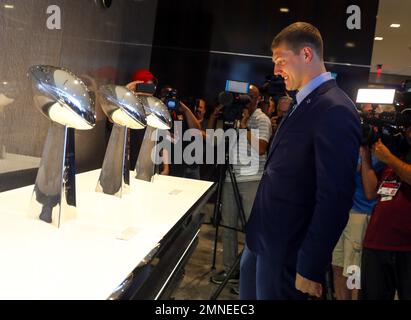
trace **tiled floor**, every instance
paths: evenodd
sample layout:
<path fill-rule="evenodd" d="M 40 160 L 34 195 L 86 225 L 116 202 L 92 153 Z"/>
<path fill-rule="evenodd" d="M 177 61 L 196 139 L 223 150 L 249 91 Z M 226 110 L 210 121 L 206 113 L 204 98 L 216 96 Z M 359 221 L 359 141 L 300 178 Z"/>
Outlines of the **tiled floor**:
<path fill-rule="evenodd" d="M 199 236 L 199 243 L 195 251 L 188 262 L 185 269 L 185 275 L 179 287 L 174 293 L 173 298 L 180 300 L 184 300 L 188 299 L 193 300 L 208 300 L 217 288 L 219 286 L 210 282 L 210 277 L 222 270 L 222 261 L 221 228 L 219 229 L 218 246 L 216 260 L 216 270 L 211 270 L 212 264 L 214 246 L 215 230 L 214 226 L 207 224 L 203 224 Z M 239 299 L 239 296 L 230 292 L 231 290 L 232 284 L 228 284 L 217 299 L 222 300 L 235 300 Z M 204 208 L 205 214 L 206 212 L 205 223 L 209 222 L 212 215 L 213 205 L 208 205 Z M 240 249 L 242 248 L 244 236 L 240 235 Z"/>

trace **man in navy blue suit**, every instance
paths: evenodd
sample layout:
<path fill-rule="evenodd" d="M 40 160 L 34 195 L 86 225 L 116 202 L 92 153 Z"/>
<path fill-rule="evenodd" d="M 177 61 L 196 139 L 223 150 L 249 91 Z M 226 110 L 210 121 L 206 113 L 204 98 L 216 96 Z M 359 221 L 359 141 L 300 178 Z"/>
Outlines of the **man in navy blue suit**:
<path fill-rule="evenodd" d="M 354 178 L 361 138 L 360 121 L 353 102 L 337 85 L 335 81 L 326 70 L 323 61 L 323 43 L 321 35 L 317 28 L 308 23 L 298 22 L 283 29 L 275 38 L 272 44 L 274 74 L 283 76 L 288 91 L 298 90 L 295 101 L 284 118 L 274 137 L 269 150 L 266 164 L 247 227 L 246 236 L 246 243 L 241 262 L 240 285 L 240 298 L 245 299 L 307 299 L 309 295 L 318 297 L 322 295 L 322 283 L 326 271 L 331 261 L 332 252 L 348 220 L 355 186 Z"/>

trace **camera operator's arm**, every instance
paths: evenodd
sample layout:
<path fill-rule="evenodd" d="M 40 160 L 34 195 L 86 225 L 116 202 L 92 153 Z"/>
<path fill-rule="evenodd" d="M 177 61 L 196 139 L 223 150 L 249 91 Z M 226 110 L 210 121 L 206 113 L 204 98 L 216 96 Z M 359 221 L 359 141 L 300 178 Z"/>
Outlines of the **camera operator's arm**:
<path fill-rule="evenodd" d="M 201 126 L 200 124 L 193 113 L 191 111 L 183 102 L 180 102 L 180 111 L 183 115 L 188 124 L 189 128 L 201 130 Z"/>
<path fill-rule="evenodd" d="M 265 154 L 267 150 L 268 144 L 268 138 L 267 141 L 256 136 L 251 133 L 251 131 L 247 131 L 247 140 L 256 151 L 261 155 Z M 243 116 L 240 123 L 240 129 L 246 129 L 247 127 L 247 123 L 250 117 L 249 111 L 245 108 L 243 111 L 242 117 Z M 269 126 L 271 125 L 269 120 L 267 117 L 267 122 L 260 122 L 258 130 L 262 132 L 270 132 Z M 260 127 L 262 126 L 266 126 L 264 128 Z"/>
<path fill-rule="evenodd" d="M 391 168 L 392 168 L 397 175 L 406 183 L 411 185 L 411 165 L 404 162 L 392 154 L 386 146 L 379 140 L 373 147 L 373 151 L 376 157 L 381 161 L 387 164 Z"/>
<path fill-rule="evenodd" d="M 377 198 L 377 189 L 378 179 L 376 173 L 373 169 L 371 159 L 371 155 L 370 151 L 368 147 L 360 146 L 360 155 L 362 160 L 361 163 L 361 174 L 364 193 L 368 200 L 372 200 Z"/>
<path fill-rule="evenodd" d="M 168 151 L 166 149 L 162 149 L 161 151 L 161 155 L 163 164 L 162 165 L 163 167 L 161 173 L 160 171 L 160 175 L 169 175 L 170 168 L 169 166 L 168 155 Z"/>
<path fill-rule="evenodd" d="M 207 129 L 214 129 L 216 124 L 217 119 L 221 114 L 223 106 L 224 105 L 218 105 L 213 111 L 211 114 L 207 124 Z"/>
<path fill-rule="evenodd" d="M 258 149 L 259 155 L 262 155 L 266 153 L 268 146 L 268 142 L 261 139 L 259 139 L 251 134 L 251 131 L 248 131 L 247 134 L 247 140 L 250 142 L 251 146 L 255 146 L 258 145 Z M 254 139 L 254 142 L 252 142 L 252 139 Z"/>

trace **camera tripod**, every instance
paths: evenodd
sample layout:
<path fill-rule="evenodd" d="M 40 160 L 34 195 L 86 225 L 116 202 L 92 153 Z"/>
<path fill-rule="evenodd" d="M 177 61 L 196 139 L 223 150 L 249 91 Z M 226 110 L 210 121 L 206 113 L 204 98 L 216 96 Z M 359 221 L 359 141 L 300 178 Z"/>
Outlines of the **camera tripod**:
<path fill-rule="evenodd" d="M 232 164 L 229 163 L 229 154 L 227 137 L 226 136 L 225 147 L 225 159 L 224 164 L 217 165 L 218 171 L 218 182 L 217 197 L 214 209 L 213 219 L 213 223 L 215 226 L 214 249 L 213 254 L 212 269 L 215 269 L 217 248 L 218 234 L 220 227 L 236 231 L 245 232 L 246 218 L 241 198 Z M 236 204 L 241 225 L 241 230 L 234 227 L 220 224 L 222 212 L 222 193 L 225 182 L 227 172 L 229 174 Z M 237 257 L 235 263 L 231 266 L 226 278 L 219 286 L 215 294 L 209 299 L 215 300 L 226 285 L 230 277 L 238 267 L 241 256 L 241 252 Z"/>

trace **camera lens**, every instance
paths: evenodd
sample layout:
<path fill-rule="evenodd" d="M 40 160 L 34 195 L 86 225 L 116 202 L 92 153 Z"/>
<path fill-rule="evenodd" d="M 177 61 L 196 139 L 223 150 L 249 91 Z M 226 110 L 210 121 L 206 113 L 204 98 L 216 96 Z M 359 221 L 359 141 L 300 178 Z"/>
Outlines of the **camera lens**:
<path fill-rule="evenodd" d="M 169 101 L 168 104 L 168 108 L 173 109 L 177 106 L 176 105 L 175 101 Z"/>

